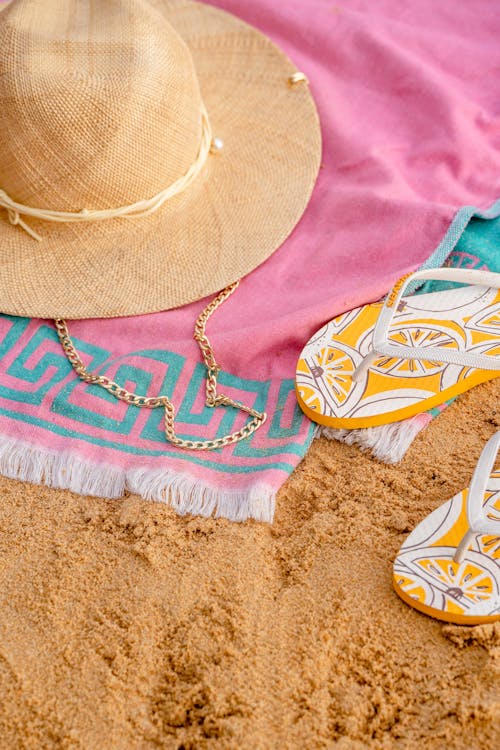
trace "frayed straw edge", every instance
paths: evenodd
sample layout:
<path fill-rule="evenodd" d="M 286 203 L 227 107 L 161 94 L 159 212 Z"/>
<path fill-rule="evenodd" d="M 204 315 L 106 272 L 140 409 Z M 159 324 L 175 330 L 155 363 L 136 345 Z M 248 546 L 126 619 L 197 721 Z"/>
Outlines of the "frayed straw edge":
<path fill-rule="evenodd" d="M 181 515 L 190 514 L 208 517 L 225 518 L 232 521 L 244 521 L 250 518 L 271 523 L 274 516 L 276 491 L 264 483 L 245 490 L 222 490 L 185 474 L 177 473 L 167 469 L 135 469 L 127 472 L 111 465 L 98 465 L 88 461 L 84 461 L 67 452 L 61 453 L 33 446 L 23 441 L 0 438 L 0 474 L 11 478 L 61 489 L 68 489 L 78 494 L 114 499 L 122 497 L 126 490 L 138 494 L 145 499 L 168 504 Z"/>
<path fill-rule="evenodd" d="M 355 445 L 365 451 L 371 452 L 373 456 L 382 462 L 392 464 L 400 462 L 404 457 L 412 443 L 421 430 L 432 421 L 432 417 L 423 414 L 398 422 L 381 426 L 354 430 L 323 428 L 320 433 L 329 439 L 334 439 L 349 445 Z"/>

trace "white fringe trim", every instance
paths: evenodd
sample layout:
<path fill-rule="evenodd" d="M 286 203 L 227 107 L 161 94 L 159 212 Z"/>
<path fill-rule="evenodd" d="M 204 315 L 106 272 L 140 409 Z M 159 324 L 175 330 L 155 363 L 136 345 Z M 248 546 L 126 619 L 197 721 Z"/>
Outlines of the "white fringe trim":
<path fill-rule="evenodd" d="M 103 497 L 113 499 L 122 497 L 126 489 L 146 499 L 166 503 L 172 507 L 180 514 L 221 517 L 233 521 L 244 521 L 250 518 L 270 523 L 274 518 L 276 490 L 262 483 L 247 490 L 222 490 L 187 475 L 161 469 L 150 470 L 140 469 L 127 471 L 108 465 L 98 465 L 88 461 L 84 461 L 67 452 L 61 453 L 33 446 L 25 442 L 0 437 L 0 474 L 11 478 L 61 489 L 68 489 L 78 494 Z"/>
<path fill-rule="evenodd" d="M 125 488 L 125 475 L 122 470 L 106 465 L 101 466 L 86 462 L 67 453 L 62 453 L 34 447 L 26 442 L 8 439 L 0 437 L 0 474 L 12 478 L 62 489 L 69 489 L 77 493 L 87 495 L 99 495 L 109 498 L 116 498 L 123 495 Z"/>
<path fill-rule="evenodd" d="M 426 425 L 421 419 L 415 417 L 398 422 L 381 426 L 354 430 L 323 428 L 321 434 L 330 439 L 335 439 L 350 445 L 356 445 L 363 450 L 370 451 L 374 457 L 385 463 L 394 464 L 402 460 L 416 436 Z"/>
<path fill-rule="evenodd" d="M 147 499 L 169 504 L 181 515 L 190 514 L 208 517 L 224 518 L 234 521 L 244 521 L 250 518 L 261 521 L 272 522 L 274 516 L 276 491 L 266 485 L 253 486 L 246 491 L 238 490 L 224 490 L 205 484 L 187 475 L 174 473 L 168 470 L 149 470 L 138 469 L 127 472 L 127 484 L 130 491 Z"/>

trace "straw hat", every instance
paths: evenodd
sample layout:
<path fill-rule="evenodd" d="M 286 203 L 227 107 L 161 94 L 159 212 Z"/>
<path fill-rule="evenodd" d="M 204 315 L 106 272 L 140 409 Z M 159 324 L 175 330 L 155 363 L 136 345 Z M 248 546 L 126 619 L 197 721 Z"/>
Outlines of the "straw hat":
<path fill-rule="evenodd" d="M 202 4 L 180 0 L 14 0 L 0 12 L 0 312 L 31 317 L 93 318 L 141 314 L 180 306 L 215 292 L 251 271 L 269 257 L 292 231 L 307 205 L 318 171 L 321 149 L 318 116 L 306 82 L 286 56 L 262 34 L 229 14 Z"/>

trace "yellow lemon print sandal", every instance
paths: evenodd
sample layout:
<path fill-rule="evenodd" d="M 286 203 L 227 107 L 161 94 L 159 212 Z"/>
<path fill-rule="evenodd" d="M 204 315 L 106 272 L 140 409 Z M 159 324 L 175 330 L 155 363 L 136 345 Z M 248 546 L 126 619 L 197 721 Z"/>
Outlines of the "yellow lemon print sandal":
<path fill-rule="evenodd" d="M 385 301 L 358 308 L 334 318 L 310 338 L 301 355 L 296 370 L 296 391 L 299 405 L 308 417 L 318 423 L 332 427 L 352 429 L 370 427 L 399 421 L 432 408 L 480 383 L 500 376 L 500 273 L 444 268 L 414 272 L 400 280 Z M 410 282 L 430 279 L 457 282 L 467 285 L 449 290 L 403 297 L 403 292 Z"/>
<path fill-rule="evenodd" d="M 398 595 L 408 604 L 418 610 L 435 618 L 454 624 L 475 625 L 500 620 L 500 471 L 494 471 L 495 459 L 500 446 L 500 430 L 487 443 L 481 455 L 468 490 L 464 490 L 426 517 L 409 536 L 395 559 L 393 573 L 393 585 Z"/>

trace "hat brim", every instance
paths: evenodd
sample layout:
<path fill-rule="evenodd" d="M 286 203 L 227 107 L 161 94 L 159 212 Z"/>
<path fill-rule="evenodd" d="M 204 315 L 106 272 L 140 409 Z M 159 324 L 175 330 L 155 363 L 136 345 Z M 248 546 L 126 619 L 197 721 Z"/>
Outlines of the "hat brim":
<path fill-rule="evenodd" d="M 154 4 L 183 38 L 191 51 L 214 134 L 225 142 L 221 152 L 210 157 L 196 181 L 184 193 L 166 202 L 156 213 L 141 218 L 108 220 L 89 224 L 59 224 L 29 219 L 30 226 L 43 236 L 42 242 L 36 242 L 18 227 L 11 226 L 5 211 L 0 211 L 0 312 L 21 316 L 68 319 L 127 316 L 160 311 L 184 305 L 216 292 L 250 272 L 268 258 L 284 241 L 300 219 L 308 203 L 317 176 L 321 154 L 321 137 L 316 107 L 306 84 L 289 87 L 288 80 L 297 68 L 266 36 L 228 13 L 189 0 L 154 0 Z"/>

